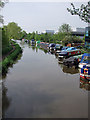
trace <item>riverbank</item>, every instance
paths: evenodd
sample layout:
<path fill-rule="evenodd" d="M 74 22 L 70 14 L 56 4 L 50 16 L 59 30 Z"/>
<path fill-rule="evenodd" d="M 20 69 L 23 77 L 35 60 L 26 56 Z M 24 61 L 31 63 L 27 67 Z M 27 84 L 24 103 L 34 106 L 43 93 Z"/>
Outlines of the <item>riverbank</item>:
<path fill-rule="evenodd" d="M 8 52 L 7 55 L 3 56 L 3 58 L 1 62 L 0 63 L 0 76 L 6 74 L 8 70 L 8 67 L 13 64 L 16 59 L 21 52 L 22 54 L 22 49 L 21 48 L 16 42 L 12 41 L 11 40 L 11 44 L 12 48 L 10 52 L 9 50 L 9 54 Z"/>

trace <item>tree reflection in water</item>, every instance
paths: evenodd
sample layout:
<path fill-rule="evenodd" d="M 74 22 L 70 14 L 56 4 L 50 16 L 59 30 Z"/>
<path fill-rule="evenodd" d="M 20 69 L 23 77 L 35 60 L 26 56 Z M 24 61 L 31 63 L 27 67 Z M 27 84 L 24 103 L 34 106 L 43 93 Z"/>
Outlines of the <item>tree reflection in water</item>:
<path fill-rule="evenodd" d="M 0 80 L 0 120 L 2 117 L 2 80 Z"/>
<path fill-rule="evenodd" d="M 9 106 L 10 106 L 11 100 L 12 99 L 8 98 L 7 93 L 8 90 L 5 86 L 3 81 L 2 86 L 2 117 L 5 118 L 5 113 Z"/>
<path fill-rule="evenodd" d="M 7 74 L 6 74 L 2 76 L 2 117 L 5 118 L 5 115 L 6 111 L 9 107 L 11 102 L 11 97 L 10 99 L 7 95 L 7 92 L 8 90 L 4 84 L 5 81 L 4 80 L 7 76 Z M 19 54 L 17 59 L 15 60 L 13 64 L 19 63 L 17 62 L 20 60 L 22 56 L 22 54 Z M 13 65 L 9 66 L 9 67 L 13 68 Z"/>
<path fill-rule="evenodd" d="M 84 90 L 90 91 L 90 81 L 86 79 L 84 79 L 80 77 L 80 88 L 82 89 L 86 89 Z"/>

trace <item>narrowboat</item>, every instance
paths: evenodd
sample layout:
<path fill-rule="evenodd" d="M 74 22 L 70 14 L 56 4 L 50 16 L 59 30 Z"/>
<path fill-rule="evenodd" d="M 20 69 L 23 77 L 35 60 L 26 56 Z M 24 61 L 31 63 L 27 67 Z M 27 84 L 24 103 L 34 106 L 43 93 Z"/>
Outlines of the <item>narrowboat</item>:
<path fill-rule="evenodd" d="M 60 52 L 68 49 L 70 47 L 64 46 L 66 47 L 62 47 L 60 50 L 56 50 L 55 53 L 57 56 L 58 56 Z"/>
<path fill-rule="evenodd" d="M 83 65 L 83 67 L 81 69 L 80 73 L 80 77 L 82 77 L 84 79 L 90 80 L 90 64 L 85 64 L 87 65 Z"/>
<path fill-rule="evenodd" d="M 75 66 L 75 68 L 78 68 L 79 63 L 81 59 L 82 55 L 76 55 L 78 56 L 73 56 L 63 60 L 63 64 L 69 67 Z"/>
<path fill-rule="evenodd" d="M 40 44 L 41 41 L 39 40 L 40 41 L 36 41 L 36 45 Z"/>
<path fill-rule="evenodd" d="M 68 57 L 77 55 L 81 54 L 81 53 L 80 49 L 74 48 L 75 47 L 71 47 L 65 50 L 63 50 L 60 52 L 58 57 L 61 58 L 68 58 Z"/>
<path fill-rule="evenodd" d="M 84 53 L 82 56 L 81 60 L 79 64 L 79 68 L 83 68 L 84 65 L 89 64 L 90 64 L 90 53 Z"/>
<path fill-rule="evenodd" d="M 84 53 L 82 57 L 81 61 L 79 65 L 80 71 L 80 77 L 84 78 L 82 79 L 86 79 L 90 80 L 90 53 Z"/>
<path fill-rule="evenodd" d="M 56 44 L 55 47 L 56 52 L 58 50 L 62 50 L 63 46 L 59 44 Z"/>
<path fill-rule="evenodd" d="M 53 43 L 49 44 L 49 48 L 50 50 L 54 50 L 55 49 L 55 45 L 56 44 Z"/>

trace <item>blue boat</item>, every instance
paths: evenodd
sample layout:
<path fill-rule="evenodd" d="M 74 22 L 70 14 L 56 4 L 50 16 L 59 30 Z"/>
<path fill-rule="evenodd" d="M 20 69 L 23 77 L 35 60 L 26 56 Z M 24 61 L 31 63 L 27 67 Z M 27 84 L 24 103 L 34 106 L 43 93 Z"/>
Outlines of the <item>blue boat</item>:
<path fill-rule="evenodd" d="M 77 50 L 77 48 L 73 47 L 65 47 L 67 48 L 61 51 L 70 51 Z"/>
<path fill-rule="evenodd" d="M 55 49 L 55 45 L 57 44 L 52 43 L 50 45 L 49 43 L 49 48 L 50 50 L 54 50 Z"/>
<path fill-rule="evenodd" d="M 69 47 L 71 48 L 67 48 L 66 50 L 63 50 L 60 52 L 58 57 L 61 58 L 68 58 L 68 57 L 77 55 L 81 54 L 81 53 L 80 49 L 75 48 L 73 47 Z"/>
<path fill-rule="evenodd" d="M 79 68 L 82 68 L 84 65 L 89 64 L 90 64 L 90 54 L 89 53 L 85 53 L 82 55 L 81 62 L 79 64 Z"/>
<path fill-rule="evenodd" d="M 35 44 L 36 42 L 33 38 L 31 41 L 31 44 Z"/>
<path fill-rule="evenodd" d="M 82 78 L 90 80 L 90 53 L 84 53 L 82 57 L 80 64 L 79 62 L 80 73 L 80 77 L 82 77 Z"/>

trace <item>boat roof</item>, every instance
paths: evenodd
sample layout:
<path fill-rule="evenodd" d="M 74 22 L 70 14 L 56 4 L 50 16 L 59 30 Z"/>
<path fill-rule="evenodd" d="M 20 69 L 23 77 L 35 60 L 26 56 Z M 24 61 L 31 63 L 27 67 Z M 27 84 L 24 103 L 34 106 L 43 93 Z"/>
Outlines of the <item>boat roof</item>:
<path fill-rule="evenodd" d="M 81 62 L 79 63 L 83 63 L 83 61 L 85 57 L 85 56 L 90 58 L 90 53 L 84 53 L 82 56 Z M 90 59 L 86 59 L 88 60 L 84 61 L 84 63 L 90 63 Z"/>
<path fill-rule="evenodd" d="M 66 50 L 73 50 L 71 49 L 76 50 L 76 48 L 75 47 L 71 47 Z"/>

